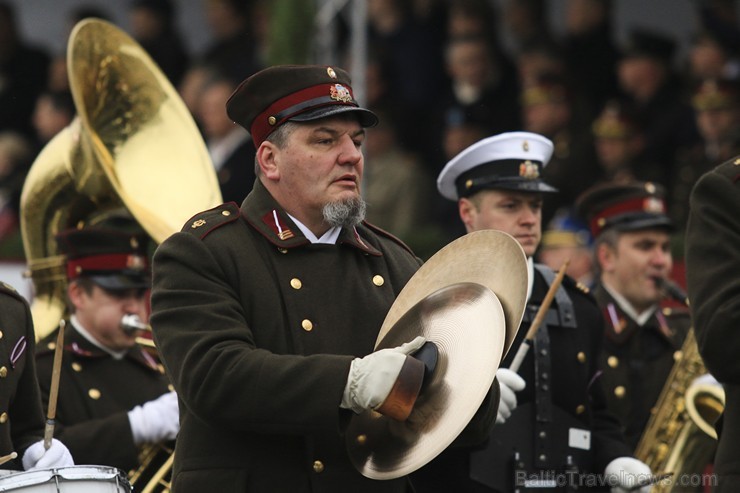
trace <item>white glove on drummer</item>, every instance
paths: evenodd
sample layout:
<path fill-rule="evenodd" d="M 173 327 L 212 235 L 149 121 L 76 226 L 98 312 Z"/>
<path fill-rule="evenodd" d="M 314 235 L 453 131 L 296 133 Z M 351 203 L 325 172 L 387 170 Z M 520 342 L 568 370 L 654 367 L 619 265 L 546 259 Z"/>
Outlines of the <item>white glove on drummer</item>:
<path fill-rule="evenodd" d="M 357 413 L 376 408 L 384 402 L 397 379 L 407 356 L 421 348 L 426 341 L 424 337 L 418 336 L 413 340 L 395 348 L 387 348 L 370 354 L 362 358 L 356 358 L 352 361 L 349 374 L 340 406 L 341 408 L 350 409 Z"/>
<path fill-rule="evenodd" d="M 496 373 L 496 379 L 498 380 L 500 391 L 500 397 L 496 420 L 496 424 L 503 424 L 511 415 L 514 410 L 517 406 L 517 398 L 515 392 L 523 390 L 526 386 L 525 380 L 515 372 L 506 368 L 499 368 Z"/>
<path fill-rule="evenodd" d="M 606 478 L 607 484 L 611 486 L 611 493 L 626 493 L 638 484 L 649 481 L 652 477 L 651 469 L 648 465 L 632 457 L 620 457 L 611 461 L 606 467 L 604 473 Z M 647 485 L 637 490 L 640 493 L 649 493 L 653 485 Z"/>
<path fill-rule="evenodd" d="M 145 403 L 132 409 L 128 414 L 135 445 L 155 443 L 174 439 L 179 431 L 179 413 L 177 396 L 175 392 L 171 391 L 154 400 Z"/>
<path fill-rule="evenodd" d="M 51 444 L 48 450 L 45 449 L 43 440 L 33 443 L 24 453 L 22 459 L 22 463 L 24 470 L 28 471 L 37 469 L 54 468 L 74 466 L 74 461 L 71 454 L 65 445 L 57 439 L 52 439 Z"/>

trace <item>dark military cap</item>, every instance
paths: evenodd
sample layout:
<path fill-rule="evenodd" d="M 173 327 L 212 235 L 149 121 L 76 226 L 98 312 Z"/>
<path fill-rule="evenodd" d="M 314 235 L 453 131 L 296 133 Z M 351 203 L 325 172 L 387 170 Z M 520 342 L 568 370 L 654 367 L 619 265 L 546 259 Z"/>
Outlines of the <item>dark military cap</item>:
<path fill-rule="evenodd" d="M 149 237 L 133 219 L 116 217 L 97 224 L 79 228 L 73 228 L 62 231 L 55 236 L 61 253 L 66 256 L 66 270 L 68 279 L 88 278 L 101 287 L 110 290 L 138 289 L 150 287 L 150 268 L 147 252 Z"/>
<path fill-rule="evenodd" d="M 631 108 L 624 103 L 617 101 L 611 101 L 606 104 L 604 108 L 594 121 L 592 125 L 592 129 L 593 135 L 597 138 L 602 138 L 623 139 L 631 137 L 640 131 L 640 126 L 635 113 Z"/>
<path fill-rule="evenodd" d="M 675 41 L 671 38 L 655 31 L 636 28 L 631 31 L 627 42 L 622 54 L 625 58 L 638 57 L 645 57 L 663 61 L 669 63 L 672 61 L 676 46 Z"/>
<path fill-rule="evenodd" d="M 627 184 L 614 184 L 610 183 L 597 185 L 585 191 L 577 200 L 576 205 L 578 213 L 588 224 L 594 238 L 607 229 L 614 228 L 620 231 L 630 231 L 646 229 L 672 229 L 672 224 L 666 213 L 665 194 L 664 189 L 661 185 L 648 182 L 635 182 Z"/>
<path fill-rule="evenodd" d="M 521 102 L 524 107 L 547 103 L 569 103 L 571 96 L 569 85 L 564 77 L 556 73 L 546 72 L 537 75 L 525 81 L 521 97 Z"/>
<path fill-rule="evenodd" d="M 544 182 L 541 178 L 542 171 L 551 158 L 553 151 L 553 143 L 548 139 L 538 134 L 527 132 L 508 132 L 484 139 L 468 147 L 448 162 L 438 177 L 437 184 L 439 192 L 446 198 L 453 200 L 471 195 L 483 189 L 501 189 L 528 192 L 557 192 L 555 188 Z"/>
<path fill-rule="evenodd" d="M 718 78 L 720 79 L 706 79 L 697 84 L 692 96 L 691 101 L 692 107 L 698 111 L 705 111 L 721 109 L 727 109 L 737 107 L 740 102 L 740 87 L 736 80 Z"/>
<path fill-rule="evenodd" d="M 375 126 L 378 122 L 377 116 L 369 110 L 360 107 L 353 95 L 349 74 L 342 69 L 315 65 L 280 65 L 267 68 L 249 77 L 239 85 L 226 103 L 227 113 L 232 120 L 250 131 L 254 142 L 257 147 L 279 126 L 287 121 L 310 121 L 347 112 L 355 113 L 363 127 Z"/>

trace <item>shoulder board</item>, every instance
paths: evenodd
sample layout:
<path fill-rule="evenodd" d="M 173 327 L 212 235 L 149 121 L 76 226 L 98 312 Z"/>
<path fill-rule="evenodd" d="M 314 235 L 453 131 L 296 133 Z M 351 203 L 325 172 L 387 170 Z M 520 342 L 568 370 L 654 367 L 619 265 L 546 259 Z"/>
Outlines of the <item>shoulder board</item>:
<path fill-rule="evenodd" d="M 386 231 L 381 228 L 366 221 L 363 221 L 362 224 L 375 233 L 391 240 L 403 248 L 416 258 L 416 255 L 411 248 L 407 245 L 400 239 L 392 234 Z"/>
<path fill-rule="evenodd" d="M 16 291 L 14 287 L 4 282 L 0 281 L 0 294 L 3 294 L 19 300 L 25 303 L 28 303 L 26 299 L 22 295 Z"/>
<path fill-rule="evenodd" d="M 591 292 L 590 288 L 583 283 L 578 281 L 567 275 L 563 279 L 562 284 L 565 289 L 570 293 L 581 295 L 584 298 L 589 300 L 596 305 L 597 301 Z"/>
<path fill-rule="evenodd" d="M 234 202 L 228 202 L 211 209 L 199 213 L 189 219 L 183 227 L 181 231 L 190 233 L 202 239 L 206 237 L 211 232 L 220 227 L 235 221 L 240 217 L 240 213 L 239 206 Z"/>

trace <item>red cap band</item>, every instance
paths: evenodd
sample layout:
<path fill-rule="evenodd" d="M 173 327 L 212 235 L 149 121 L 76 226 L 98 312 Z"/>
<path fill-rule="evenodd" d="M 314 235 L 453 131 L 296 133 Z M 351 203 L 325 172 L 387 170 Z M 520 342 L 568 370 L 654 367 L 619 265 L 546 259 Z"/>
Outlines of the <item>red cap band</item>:
<path fill-rule="evenodd" d="M 149 267 L 147 258 L 142 255 L 123 253 L 125 254 L 110 254 L 93 256 L 75 259 L 71 259 L 67 261 L 67 275 L 68 279 L 74 279 L 78 277 L 82 274 L 89 271 L 111 271 L 132 270 L 145 271 Z"/>
<path fill-rule="evenodd" d="M 354 99 L 351 87 L 343 84 L 332 83 L 313 86 L 296 92 L 277 100 L 255 118 L 250 128 L 251 135 L 256 147 L 260 145 L 278 126 L 297 114 L 322 106 L 333 105 L 358 106 Z"/>
<path fill-rule="evenodd" d="M 593 237 L 597 236 L 603 229 L 609 219 L 615 216 L 630 213 L 649 213 L 658 214 L 665 213 L 665 206 L 664 201 L 656 197 L 641 197 L 622 202 L 607 208 L 596 214 L 590 222 L 590 227 Z"/>

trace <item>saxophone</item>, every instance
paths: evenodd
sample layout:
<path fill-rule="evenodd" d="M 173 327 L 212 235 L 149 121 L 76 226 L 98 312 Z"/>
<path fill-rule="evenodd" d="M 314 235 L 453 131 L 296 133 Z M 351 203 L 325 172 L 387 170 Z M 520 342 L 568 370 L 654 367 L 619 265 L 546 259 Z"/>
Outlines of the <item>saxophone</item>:
<path fill-rule="evenodd" d="M 698 350 L 693 327 L 688 333 L 680 351 L 676 355 L 676 360 L 658 399 L 635 451 L 635 456 L 649 466 L 654 474 L 672 473 L 671 477 L 655 485 L 652 491 L 658 493 L 689 491 L 683 485 L 687 477 L 697 478 L 705 473 L 705 468 L 712 462 L 716 446 L 716 437 L 712 424 L 724 409 L 724 394 L 720 386 L 708 384 L 692 385 L 696 378 L 708 374 Z M 676 286 L 664 280 L 664 289 L 672 297 L 688 305 L 686 295 Z M 703 477 L 700 484 L 706 484 Z M 690 484 L 696 484 L 695 478 Z"/>

